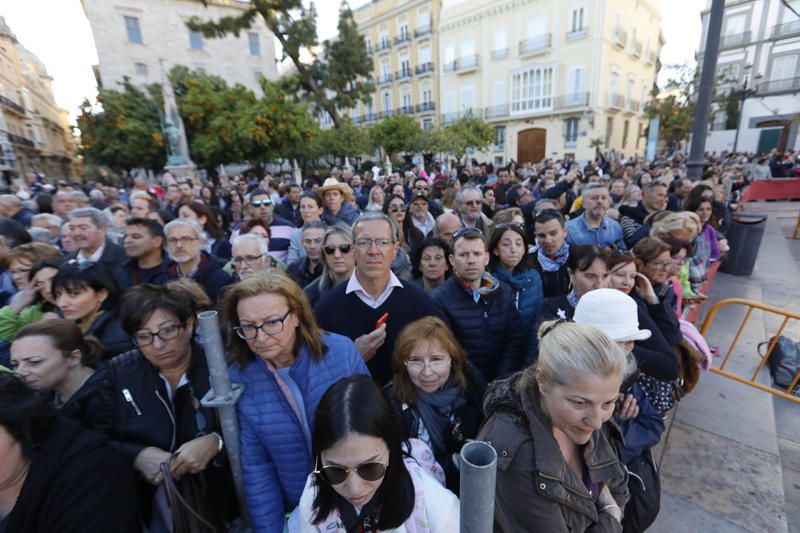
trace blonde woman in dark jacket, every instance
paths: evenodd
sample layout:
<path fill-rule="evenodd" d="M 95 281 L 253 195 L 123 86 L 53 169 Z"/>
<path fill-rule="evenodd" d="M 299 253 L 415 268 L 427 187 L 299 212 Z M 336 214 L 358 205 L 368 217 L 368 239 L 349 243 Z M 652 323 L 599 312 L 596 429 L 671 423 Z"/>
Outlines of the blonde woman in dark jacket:
<path fill-rule="evenodd" d="M 496 530 L 508 533 L 521 531 L 554 533 L 581 532 L 622 532 L 621 519 L 629 497 L 626 473 L 606 433 L 619 431 L 609 421 L 614 411 L 622 381 L 632 369 L 632 360 L 605 334 L 591 326 L 560 320 L 543 324 L 540 330 L 540 354 L 536 365 L 492 384 L 483 403 L 487 420 L 477 438 L 491 443 L 498 453 L 495 517 Z"/>

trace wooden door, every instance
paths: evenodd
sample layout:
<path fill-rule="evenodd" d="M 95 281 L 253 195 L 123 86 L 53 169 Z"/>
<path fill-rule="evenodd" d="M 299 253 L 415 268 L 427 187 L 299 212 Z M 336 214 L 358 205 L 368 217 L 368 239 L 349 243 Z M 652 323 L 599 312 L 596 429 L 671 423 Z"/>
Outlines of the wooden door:
<path fill-rule="evenodd" d="M 517 157 L 517 162 L 521 164 L 529 161 L 536 164 L 545 158 L 546 148 L 546 130 L 542 128 L 531 128 L 518 132 L 517 146 L 518 150 Z"/>

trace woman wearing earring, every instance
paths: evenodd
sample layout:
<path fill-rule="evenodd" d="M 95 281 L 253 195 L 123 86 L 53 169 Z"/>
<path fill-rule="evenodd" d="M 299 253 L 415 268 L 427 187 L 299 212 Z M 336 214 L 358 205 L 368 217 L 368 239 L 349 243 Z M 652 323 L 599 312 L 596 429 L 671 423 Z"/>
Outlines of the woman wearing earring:
<path fill-rule="evenodd" d="M 508 533 L 523 531 L 572 532 L 620 532 L 623 510 L 629 498 L 626 472 L 605 432 L 613 428 L 603 426 L 613 414 L 623 380 L 633 369 L 632 361 L 619 346 L 604 333 L 590 326 L 562 321 L 544 323 L 540 329 L 539 356 L 536 365 L 490 385 L 484 401 L 484 409 L 488 418 L 477 438 L 491 443 L 498 453 L 495 511 L 495 530 Z"/>
<path fill-rule="evenodd" d="M 75 420 L 87 428 L 107 432 L 109 405 L 106 397 L 100 392 L 106 376 L 105 369 L 97 371 L 91 366 L 102 358 L 102 347 L 95 337 L 84 337 L 79 327 L 69 320 L 53 319 L 33 323 L 22 328 L 17 334 L 11 346 L 11 369 L 33 388 L 52 392 L 55 405 L 61 415 Z"/>

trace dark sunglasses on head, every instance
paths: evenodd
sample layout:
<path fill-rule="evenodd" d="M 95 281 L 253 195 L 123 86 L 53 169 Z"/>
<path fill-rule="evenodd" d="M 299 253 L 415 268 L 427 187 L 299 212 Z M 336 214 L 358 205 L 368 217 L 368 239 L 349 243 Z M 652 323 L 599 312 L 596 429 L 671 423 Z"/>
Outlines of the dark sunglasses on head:
<path fill-rule="evenodd" d="M 349 253 L 352 248 L 352 244 L 338 244 L 338 250 L 344 255 Z M 326 255 L 333 255 L 337 248 L 337 246 L 331 245 L 327 245 L 322 249 Z"/>
<path fill-rule="evenodd" d="M 341 466 L 325 466 L 316 469 L 314 473 L 323 481 L 332 485 L 337 485 L 343 483 L 347 479 L 351 472 L 356 472 L 364 481 L 376 481 L 380 479 L 385 475 L 388 465 L 380 462 L 369 462 L 358 465 L 355 469 L 351 469 Z"/>
<path fill-rule="evenodd" d="M 453 234 L 453 239 L 454 241 L 466 234 L 475 234 L 483 236 L 483 232 L 479 228 L 471 226 L 467 226 L 457 231 Z"/>
<path fill-rule="evenodd" d="M 72 259 L 67 261 L 66 265 L 70 265 L 71 266 L 76 267 L 81 271 L 83 271 L 93 267 L 95 263 L 88 261 L 81 261 L 77 259 Z"/>
<path fill-rule="evenodd" d="M 272 205 L 272 201 L 270 200 L 264 199 L 266 200 L 259 200 L 251 201 L 251 205 L 254 207 L 259 207 L 263 205 L 266 206 Z"/>

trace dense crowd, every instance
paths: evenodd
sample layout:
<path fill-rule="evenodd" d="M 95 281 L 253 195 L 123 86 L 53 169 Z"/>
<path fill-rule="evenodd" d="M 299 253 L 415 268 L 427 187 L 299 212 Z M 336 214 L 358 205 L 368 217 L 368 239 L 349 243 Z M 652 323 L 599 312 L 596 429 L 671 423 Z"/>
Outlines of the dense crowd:
<path fill-rule="evenodd" d="M 739 193 L 756 172 L 739 156 L 708 157 L 701 181 L 689 180 L 681 156 L 646 161 L 622 159 L 612 152 L 583 165 L 570 161 L 456 167 L 344 170 L 296 181 L 291 174 L 241 175 L 210 181 L 162 174 L 155 182 L 139 177 L 124 182 L 53 183 L 31 174 L 0 196 L 0 364 L 11 370 L 0 377 L 0 532 L 225 530 L 241 515 L 218 413 L 200 402 L 210 389 L 209 366 L 195 316 L 204 310 L 220 310 L 231 382 L 245 386 L 237 407 L 246 512 L 258 532 L 453 532 L 459 530 L 459 450 L 469 439 L 488 441 L 498 453 L 495 518 L 496 531 L 645 531 L 659 511 L 659 474 L 651 449 L 661 440 L 666 412 L 693 387 L 711 355 L 700 334 L 682 317 L 707 296 L 701 292 L 710 268 L 727 254 L 726 230 Z M 179 496 L 198 514 L 187 517 Z"/>

